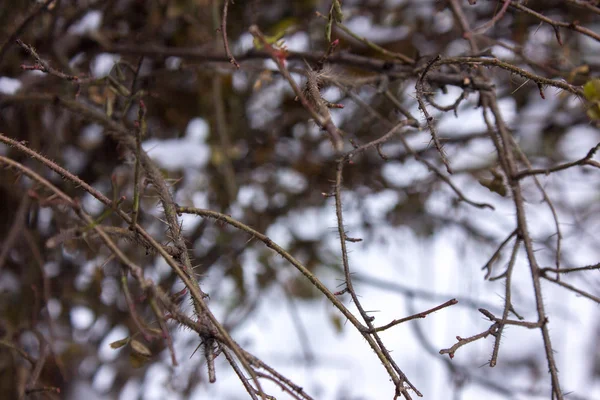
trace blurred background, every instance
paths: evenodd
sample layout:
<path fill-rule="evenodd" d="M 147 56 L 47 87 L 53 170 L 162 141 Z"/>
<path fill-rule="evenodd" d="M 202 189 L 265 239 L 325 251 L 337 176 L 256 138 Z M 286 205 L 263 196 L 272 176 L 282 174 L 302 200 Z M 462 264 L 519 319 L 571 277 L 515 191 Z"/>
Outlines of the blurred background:
<path fill-rule="evenodd" d="M 38 151 L 112 199 L 126 196 L 122 209 L 131 210 L 135 155 L 119 144 L 99 122 L 61 107 L 56 97 L 71 99 L 133 129 L 141 97 L 146 107 L 147 131 L 141 146 L 160 169 L 178 204 L 223 212 L 265 234 L 299 260 L 333 291 L 342 290 L 344 280 L 333 190 L 338 156 L 327 136 L 312 120 L 264 48 L 259 49 L 247 29 L 255 23 L 277 47 L 289 50 L 286 65 L 302 88 L 308 66 L 315 69 L 330 45 L 326 33 L 332 2 L 323 0 L 254 0 L 229 2 L 226 30 L 230 47 L 241 67 L 236 68 L 225 54 L 221 29 L 223 2 L 204 0 L 56 0 L 15 2 L 0 9 L 0 133 Z M 343 21 L 332 24 L 331 40 L 339 39 L 320 88 L 324 99 L 343 108 L 331 108 L 332 120 L 344 133 L 345 150 L 374 140 L 411 114 L 420 126 L 401 131 L 412 152 L 396 138 L 357 156 L 344 168 L 342 198 L 345 228 L 349 236 L 363 240 L 347 246 L 355 290 L 377 327 L 457 298 L 458 304 L 382 332 L 381 337 L 398 365 L 427 399 L 529 399 L 550 397 L 550 377 L 540 330 L 508 325 L 503 331 L 497 366 L 488 367 L 495 340 L 491 335 L 459 348 L 452 359 L 439 353 L 462 339 L 487 331 L 492 323 L 477 310 L 481 307 L 501 317 L 505 301 L 505 275 L 515 237 L 516 215 L 479 102 L 478 87 L 459 84 L 485 69 L 502 114 L 517 144 L 535 168 L 546 168 L 582 159 L 600 143 L 599 119 L 588 106 L 594 95 L 586 99 L 547 85 L 542 99 L 537 83 L 499 68 L 460 65 L 442 71 L 459 79 L 453 84 L 432 77 L 427 83 L 429 110 L 453 173 L 447 173 L 417 103 L 415 70 L 373 46 L 423 62 L 438 54 L 447 57 L 470 55 L 470 47 L 448 1 L 342 1 Z M 36 386 L 61 389 L 27 393 L 27 398 L 102 399 L 243 399 L 249 396 L 223 356 L 216 359 L 216 383 L 209 383 L 198 335 L 173 323 L 169 324 L 180 366 L 174 367 L 162 340 L 145 343 L 152 355 L 140 360 L 129 347 L 111 348 L 110 343 L 138 334 L 121 286 L 121 266 L 67 209 L 34 192 L 31 180 L 3 167 L 0 172 L 0 387 L 7 399 L 18 398 L 33 369 L 16 348 L 35 358 L 40 355 L 40 335 L 50 348 Z M 208 306 L 237 342 L 318 399 L 393 399 L 394 386 L 364 339 L 309 281 L 279 255 L 238 229 L 195 216 L 181 215 L 180 222 L 202 290 L 210 295 Z M 600 399 L 599 311 L 600 185 L 598 165 L 579 165 L 559 171 L 522 180 L 526 214 L 537 260 L 541 268 L 591 268 L 563 275 L 560 283 L 542 278 L 543 297 L 563 391 L 572 399 Z M 484 26 L 502 10 L 504 1 L 457 1 L 475 34 L 481 52 L 541 76 L 581 87 L 598 75 L 600 63 L 600 9 L 595 1 L 514 1 L 491 28 Z M 0 155 L 26 165 L 81 202 L 85 210 L 107 226 L 126 226 L 121 219 L 89 194 L 16 149 L 0 144 Z M 131 240 L 120 238 L 118 247 L 144 269 L 144 274 L 167 292 L 178 293 L 185 287 L 163 259 Z M 515 254 L 511 285 L 513 310 L 527 321 L 538 321 L 529 262 L 522 246 Z M 169 243 L 161 205 L 152 185 L 143 177 L 140 222 L 160 243 Z M 151 324 L 155 319 L 135 282 L 128 282 L 140 316 Z M 530 9 L 553 21 L 577 23 L 558 32 Z M 263 388 L 277 398 L 292 398 L 267 381 Z M 16 38 L 34 49 L 40 59 L 15 42 Z M 341 296 L 347 307 L 356 311 L 348 295 Z M 180 303 L 192 315 L 190 301 Z M 423 160 L 442 172 L 435 174 Z"/>

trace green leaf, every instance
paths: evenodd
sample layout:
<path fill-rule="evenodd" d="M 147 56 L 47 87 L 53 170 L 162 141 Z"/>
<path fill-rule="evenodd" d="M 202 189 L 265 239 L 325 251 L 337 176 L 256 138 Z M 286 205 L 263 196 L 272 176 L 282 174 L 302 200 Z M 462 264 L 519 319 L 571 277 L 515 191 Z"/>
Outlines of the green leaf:
<path fill-rule="evenodd" d="M 258 38 L 254 38 L 253 40 L 253 44 L 254 48 L 258 50 L 262 50 L 263 48 L 263 46 L 261 42 Z"/>
<path fill-rule="evenodd" d="M 285 34 L 295 29 L 295 27 L 301 22 L 295 17 L 288 17 L 290 18 L 285 18 L 279 21 L 274 25 L 268 28 L 266 33 L 267 37 L 278 38 L 271 43 L 275 43 L 278 40 L 284 37 Z"/>
<path fill-rule="evenodd" d="M 583 88 L 585 98 L 589 101 L 595 102 L 600 101 L 600 79 L 592 79 L 587 82 L 586 83 Z"/>
<path fill-rule="evenodd" d="M 285 35 L 286 33 L 287 32 L 283 31 L 270 36 L 268 35 L 264 35 L 264 38 L 267 44 L 276 46 L 277 47 L 282 48 L 285 43 L 286 42 L 282 39 Z M 257 50 L 261 50 L 264 46 L 258 38 L 254 38 L 253 41 L 253 45 Z"/>
<path fill-rule="evenodd" d="M 588 117 L 592 120 L 600 120 L 600 102 L 595 102 L 587 111 L 587 113 Z"/>
<path fill-rule="evenodd" d="M 329 43 L 331 42 L 331 35 L 332 31 L 333 19 L 332 20 L 331 15 L 330 13 L 330 17 L 326 25 L 325 33 L 325 37 L 328 44 Z"/>
<path fill-rule="evenodd" d="M 341 23 L 343 19 L 343 15 L 341 7 L 339 0 L 334 0 L 332 5 L 334 18 L 336 23 Z"/>

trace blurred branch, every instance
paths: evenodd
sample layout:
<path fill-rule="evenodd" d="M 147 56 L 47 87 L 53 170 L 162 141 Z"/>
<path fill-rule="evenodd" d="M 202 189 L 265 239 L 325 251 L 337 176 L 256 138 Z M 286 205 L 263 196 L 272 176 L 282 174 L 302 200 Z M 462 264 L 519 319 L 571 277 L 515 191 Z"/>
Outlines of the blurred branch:
<path fill-rule="evenodd" d="M 55 0 L 45 0 L 41 2 L 39 2 L 34 6 L 33 6 L 30 11 L 17 26 L 13 31 L 0 46 L 0 64 L 3 58 L 11 43 L 14 43 L 18 36 L 22 34 L 23 32 L 32 21 Z"/>
<path fill-rule="evenodd" d="M 380 46 L 365 38 L 358 35 L 353 32 L 341 22 L 336 22 L 335 25 L 347 34 L 353 38 L 366 45 L 370 48 L 383 55 L 400 61 L 405 64 L 414 64 L 415 60 L 403 54 L 395 52 L 390 51 Z M 316 11 L 316 15 L 321 18 L 326 20 L 328 18 L 320 13 Z"/>
<path fill-rule="evenodd" d="M 566 28 L 577 32 L 587 36 L 597 41 L 600 41 L 600 34 L 582 26 L 581 27 L 577 21 L 569 22 L 563 22 L 554 20 L 543 15 L 527 7 L 516 0 L 512 0 L 510 6 L 532 16 L 550 25 L 554 29 L 557 40 L 562 47 L 563 43 L 559 28 Z"/>
<path fill-rule="evenodd" d="M 4 238 L 0 252 L 0 272 L 3 268 L 9 252 L 13 249 L 14 244 L 21 235 L 25 225 L 27 213 L 29 212 L 30 201 L 29 196 L 23 195 L 18 208 L 14 214 L 14 218 L 8 234 Z M 2 138 L 1 133 L 0 135 L 0 141 Z"/>
<path fill-rule="evenodd" d="M 535 169 L 531 168 L 517 172 L 515 179 L 522 179 L 522 178 L 534 175 L 542 175 L 540 174 L 548 175 L 554 172 L 565 170 L 571 168 L 575 166 L 584 166 L 588 165 L 593 167 L 600 168 L 600 164 L 594 163 L 592 159 L 600 147 L 600 142 L 590 149 L 590 150 L 586 156 L 578 160 L 562 164 L 544 169 L 540 168 Z"/>

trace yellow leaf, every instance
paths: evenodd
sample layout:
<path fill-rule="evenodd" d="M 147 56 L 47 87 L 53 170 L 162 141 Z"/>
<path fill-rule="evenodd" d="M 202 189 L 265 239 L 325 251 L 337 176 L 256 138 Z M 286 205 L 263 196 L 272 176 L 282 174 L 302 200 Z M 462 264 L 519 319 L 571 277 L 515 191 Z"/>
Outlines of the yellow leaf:
<path fill-rule="evenodd" d="M 269 37 L 274 38 L 278 38 L 270 43 L 274 43 L 278 40 L 282 38 L 286 33 L 293 29 L 297 22 L 297 20 L 294 16 L 289 18 L 286 18 L 281 20 L 271 27 L 268 30 Z"/>
<path fill-rule="evenodd" d="M 262 50 L 263 46 L 259 39 L 255 37 L 253 40 L 253 46 L 258 50 Z"/>
<path fill-rule="evenodd" d="M 600 120 L 600 103 L 598 102 L 594 103 L 591 108 L 587 110 L 587 114 L 590 119 L 593 120 Z"/>
<path fill-rule="evenodd" d="M 592 79 L 587 82 L 586 83 L 583 88 L 585 98 L 589 101 L 595 102 L 596 101 L 600 101 L 600 79 L 595 78 L 597 79 Z"/>

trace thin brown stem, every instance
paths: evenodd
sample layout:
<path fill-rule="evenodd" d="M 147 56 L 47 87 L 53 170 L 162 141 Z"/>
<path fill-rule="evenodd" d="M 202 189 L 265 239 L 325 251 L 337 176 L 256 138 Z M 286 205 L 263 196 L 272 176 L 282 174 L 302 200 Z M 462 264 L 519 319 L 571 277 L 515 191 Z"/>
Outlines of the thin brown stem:
<path fill-rule="evenodd" d="M 228 12 L 229 0 L 223 0 L 223 7 L 221 24 L 220 29 L 222 36 L 224 44 L 225 51 L 227 56 L 232 64 L 238 69 L 241 68 L 239 64 L 235 59 L 229 47 L 229 41 L 227 35 L 227 16 Z"/>

